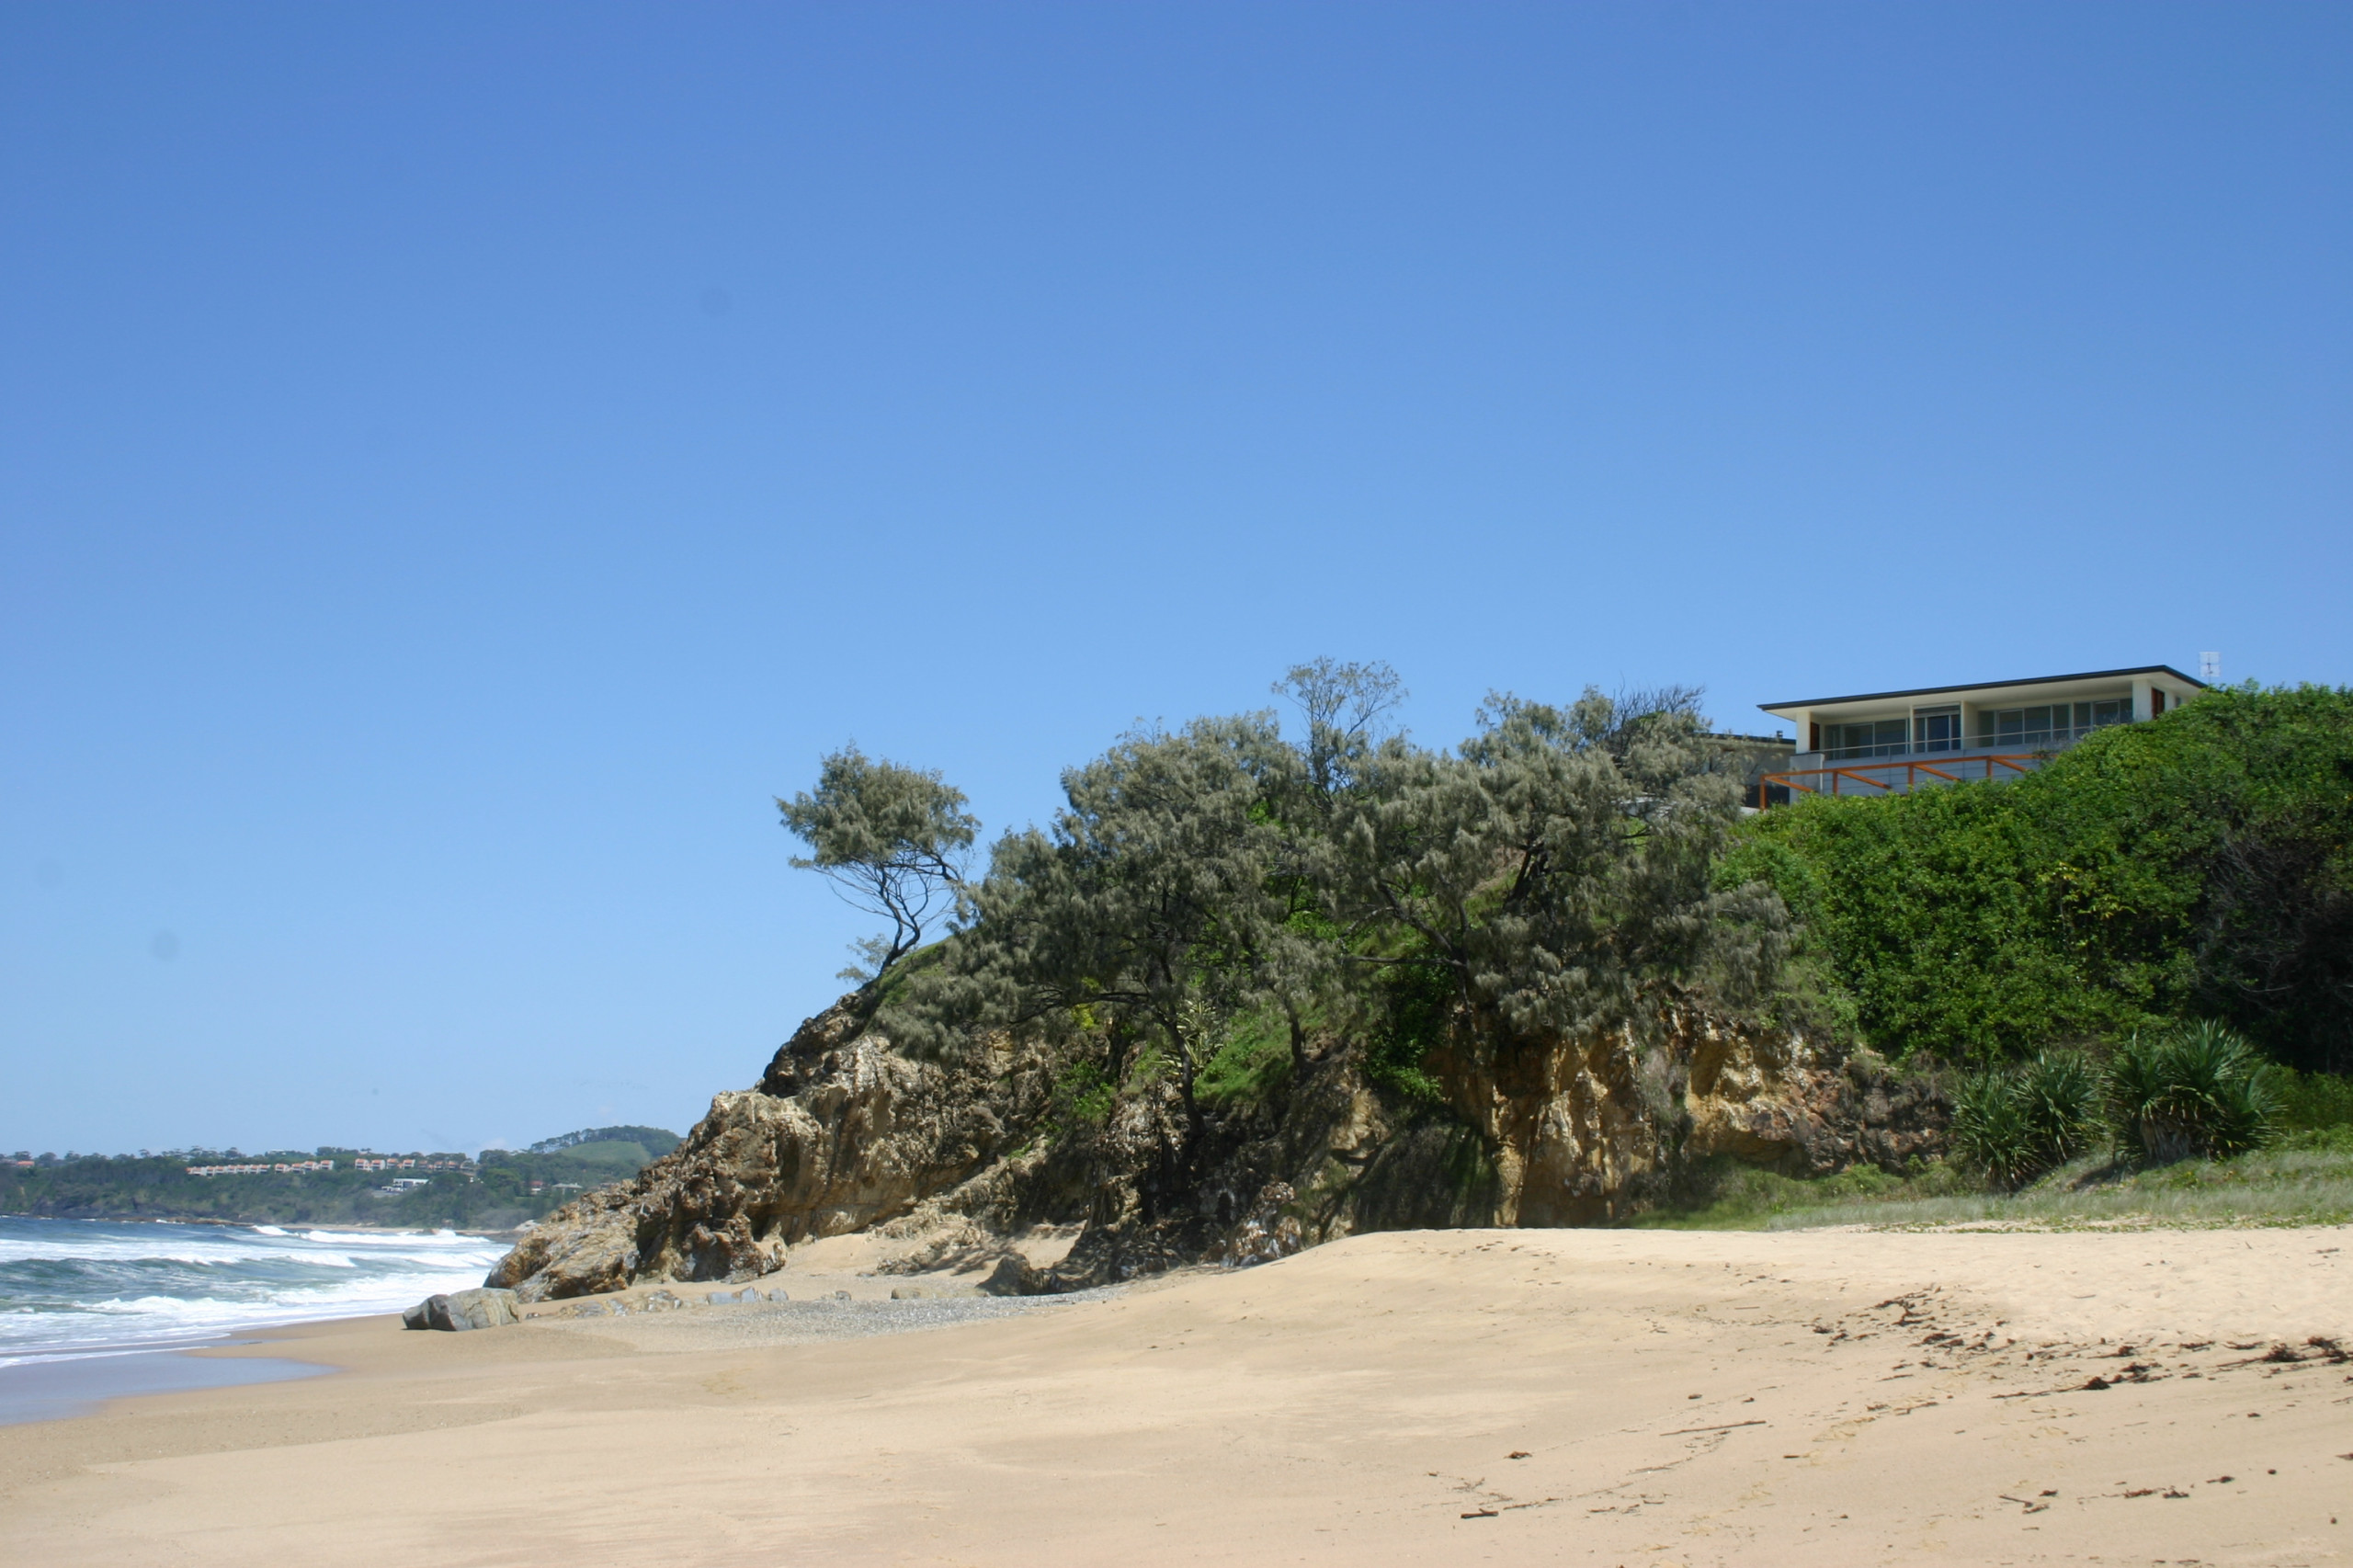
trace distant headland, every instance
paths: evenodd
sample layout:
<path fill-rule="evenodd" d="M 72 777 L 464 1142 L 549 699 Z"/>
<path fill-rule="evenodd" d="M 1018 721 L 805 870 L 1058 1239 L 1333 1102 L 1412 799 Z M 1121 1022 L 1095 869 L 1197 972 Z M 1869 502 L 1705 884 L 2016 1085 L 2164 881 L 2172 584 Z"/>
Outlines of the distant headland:
<path fill-rule="evenodd" d="M 59 1219 L 185 1219 L 235 1222 L 502 1229 L 537 1220 L 585 1190 L 630 1177 L 678 1144 L 679 1135 L 664 1128 L 625 1125 L 575 1131 L 517 1150 L 382 1152 L 337 1146 L 256 1153 L 198 1148 L 114 1155 L 20 1152 L 0 1162 L 0 1213 Z"/>

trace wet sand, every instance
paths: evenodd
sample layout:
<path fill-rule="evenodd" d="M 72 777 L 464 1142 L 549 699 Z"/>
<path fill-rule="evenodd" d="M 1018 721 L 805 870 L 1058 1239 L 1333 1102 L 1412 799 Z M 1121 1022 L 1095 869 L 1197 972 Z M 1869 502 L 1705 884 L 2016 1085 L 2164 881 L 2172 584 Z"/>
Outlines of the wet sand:
<path fill-rule="evenodd" d="M 508 1564 L 1273 1562 L 1397 1563 L 2329 1562 L 2352 1553 L 2353 1357 L 2352 1233 L 2341 1229 L 2100 1233 L 1451 1232 L 1366 1235 L 1242 1273 L 1192 1273 L 1004 1316 L 871 1303 L 901 1279 L 829 1280 L 790 1270 L 771 1282 L 803 1296 L 853 1288 L 870 1303 L 835 1308 L 705 1307 L 622 1319 L 540 1318 L 514 1328 L 460 1335 L 404 1333 L 390 1317 L 309 1326 L 228 1355 L 290 1356 L 347 1369 L 341 1377 L 124 1401 L 85 1418 L 0 1429 L 0 1559 L 9 1562 Z M 870 1332 L 894 1313 L 924 1332 Z"/>
<path fill-rule="evenodd" d="M 325 1375 L 327 1369 L 285 1358 L 199 1357 L 171 1348 L 83 1353 L 0 1366 L 0 1425 L 51 1420 L 95 1412 L 108 1401 L 132 1396 Z"/>

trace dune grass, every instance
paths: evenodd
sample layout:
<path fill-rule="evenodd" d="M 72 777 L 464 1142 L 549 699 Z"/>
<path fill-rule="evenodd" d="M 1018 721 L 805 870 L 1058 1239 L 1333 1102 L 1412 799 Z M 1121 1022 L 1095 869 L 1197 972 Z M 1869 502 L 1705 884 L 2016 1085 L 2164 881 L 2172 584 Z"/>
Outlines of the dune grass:
<path fill-rule="evenodd" d="M 1938 1161 L 1900 1176 L 1864 1167 L 1813 1180 L 1726 1165 L 1705 1174 L 1691 1198 L 1645 1212 L 1630 1221 L 1639 1227 L 1685 1229 L 1797 1229 L 1854 1225 L 1891 1229 L 2002 1226 L 2038 1229 L 2191 1228 L 2353 1223 L 2353 1129 L 2340 1127 L 2293 1134 L 2237 1157 L 2137 1166 L 2107 1149 L 2060 1168 L 2015 1194 L 1986 1191 L 1982 1183 Z"/>

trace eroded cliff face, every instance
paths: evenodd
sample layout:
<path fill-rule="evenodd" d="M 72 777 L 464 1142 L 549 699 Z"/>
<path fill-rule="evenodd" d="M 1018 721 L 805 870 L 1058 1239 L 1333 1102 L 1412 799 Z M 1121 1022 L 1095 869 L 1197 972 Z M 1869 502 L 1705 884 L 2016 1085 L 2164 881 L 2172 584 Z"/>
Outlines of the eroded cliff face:
<path fill-rule="evenodd" d="M 968 1256 L 1029 1224 L 1080 1225 L 1067 1257 L 1041 1271 L 1005 1250 L 992 1288 L 1031 1291 L 1077 1289 L 1196 1261 L 1255 1262 L 1365 1229 L 1608 1223 L 1665 1195 L 1701 1163 L 1719 1156 L 1804 1175 L 1866 1162 L 1893 1166 L 1936 1146 L 1946 1108 L 1931 1084 L 1897 1080 L 1863 1060 L 1790 1032 L 1735 1026 L 1686 1006 L 1574 1041 L 1442 1052 L 1429 1063 L 1447 1092 L 1444 1105 L 1405 1105 L 1371 1088 L 1348 1041 L 1321 1040 L 1264 1102 L 1204 1106 L 1199 1134 L 1188 1140 L 1173 1086 L 1125 1096 L 1100 1123 L 1082 1120 L 1054 1100 L 1050 1053 L 1012 1037 L 995 1037 L 954 1063 L 919 1062 L 895 1052 L 849 998 L 807 1023 L 777 1054 L 756 1089 L 722 1094 L 680 1148 L 628 1183 L 590 1194 L 545 1220 L 489 1277 L 532 1301 L 604 1291 L 647 1279 L 736 1281 L 773 1271 L 792 1244 L 866 1229 L 908 1237 L 911 1267 L 954 1247 Z"/>
<path fill-rule="evenodd" d="M 1599 1224 L 1624 1219 L 1634 1205 L 1659 1199 L 1699 1163 L 1720 1156 L 1794 1175 L 1823 1175 L 1860 1162 L 1893 1168 L 1939 1145 L 1947 1108 L 1928 1080 L 1900 1080 L 1870 1060 L 1790 1031 L 1737 1025 L 1688 1006 L 1674 1006 L 1640 1027 L 1630 1025 L 1543 1046 L 1460 1052 L 1435 1064 L 1459 1114 L 1483 1133 L 1496 1164 L 1496 1223 L 1543 1226 Z"/>
<path fill-rule="evenodd" d="M 1035 1285 L 1049 1289 L 1080 1288 L 1185 1262 L 1251 1262 L 1365 1230 L 1481 1225 L 1556 1226 L 1611 1223 L 1665 1198 L 1719 1159 L 1802 1176 L 1869 1163 L 1893 1169 L 1940 1148 L 1948 1107 L 1932 1079 L 1898 1077 L 1872 1061 L 1783 1030 L 1744 1028 L 1688 1007 L 1667 1007 L 1648 1021 L 1571 1041 L 1440 1051 L 1427 1064 L 1448 1093 L 1444 1106 L 1402 1106 L 1372 1090 L 1345 1043 L 1311 1061 L 1279 1105 L 1210 1119 L 1188 1175 L 1153 1161 L 1154 1133 L 1136 1107 L 1124 1125 L 1105 1131 L 1092 1157 L 1098 1176 L 1086 1229 L 1067 1258 Z M 1161 1124 L 1173 1141 L 1173 1105 Z"/>
<path fill-rule="evenodd" d="M 1034 1123 L 1046 1100 L 1042 1060 L 1001 1039 L 950 1066 L 918 1062 L 896 1053 L 880 1034 L 861 1031 L 851 998 L 808 1021 L 775 1056 L 758 1088 L 722 1094 L 679 1147 L 630 1181 L 585 1195 L 542 1221 L 494 1269 L 491 1278 L 534 1301 L 614 1290 L 638 1280 L 732 1281 L 773 1270 L 787 1245 L 888 1221 L 1002 1162 L 1009 1128 Z"/>

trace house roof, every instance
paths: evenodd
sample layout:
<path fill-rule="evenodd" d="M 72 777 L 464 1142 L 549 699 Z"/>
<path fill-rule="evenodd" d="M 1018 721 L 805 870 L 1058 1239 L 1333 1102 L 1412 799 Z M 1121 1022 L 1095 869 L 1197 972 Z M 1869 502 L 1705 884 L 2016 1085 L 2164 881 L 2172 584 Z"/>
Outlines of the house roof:
<path fill-rule="evenodd" d="M 2040 686 L 2141 676 L 2165 675 L 2203 690 L 2206 684 L 2165 665 L 2018 679 L 1868 693 L 1760 704 L 1760 709 L 1770 713 L 1785 708 L 1808 708 L 1859 701 L 1884 700 L 1987 689 Z"/>

